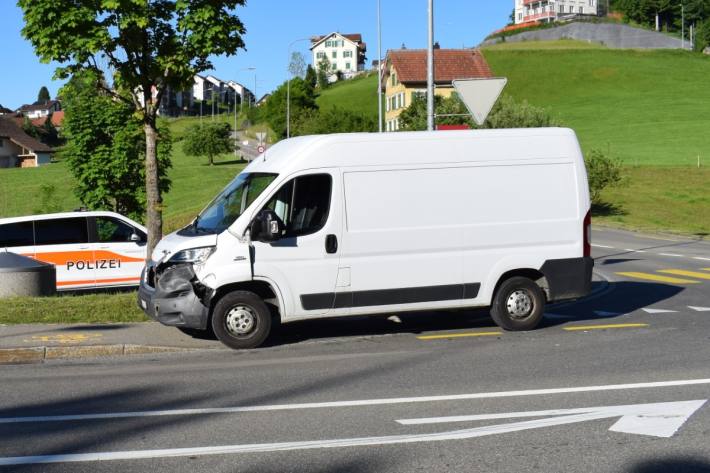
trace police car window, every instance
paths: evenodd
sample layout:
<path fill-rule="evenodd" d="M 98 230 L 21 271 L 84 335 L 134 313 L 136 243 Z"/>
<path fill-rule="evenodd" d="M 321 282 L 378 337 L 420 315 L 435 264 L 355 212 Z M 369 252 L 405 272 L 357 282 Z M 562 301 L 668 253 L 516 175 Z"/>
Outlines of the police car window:
<path fill-rule="evenodd" d="M 131 237 L 135 232 L 133 227 L 117 219 L 108 217 L 96 217 L 96 224 L 97 238 L 99 242 L 131 242 Z"/>
<path fill-rule="evenodd" d="M 29 221 L 30 222 L 22 222 L 0 225 L 0 247 L 9 247 L 32 246 L 34 245 L 33 227 L 33 222 Z"/>
<path fill-rule="evenodd" d="M 84 217 L 72 218 L 39 220 L 35 222 L 35 227 L 36 245 L 75 244 L 88 243 L 88 238 L 87 219 Z"/>

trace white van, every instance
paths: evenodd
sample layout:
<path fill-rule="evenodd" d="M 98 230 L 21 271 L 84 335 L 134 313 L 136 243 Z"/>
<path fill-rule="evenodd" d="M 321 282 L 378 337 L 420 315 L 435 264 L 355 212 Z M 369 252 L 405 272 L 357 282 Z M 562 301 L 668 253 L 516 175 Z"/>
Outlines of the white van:
<path fill-rule="evenodd" d="M 187 227 L 164 238 L 155 249 L 139 288 L 139 304 L 149 316 L 167 325 L 196 329 L 212 328 L 221 341 L 234 349 L 261 345 L 269 332 L 273 313 L 283 322 L 314 318 L 490 306 L 493 320 L 506 330 L 534 329 L 543 317 L 544 303 L 582 297 L 590 291 L 593 261 L 590 257 L 590 204 L 585 166 L 576 136 L 570 129 L 531 129 L 327 135 L 302 137 L 282 141 L 249 164 Z"/>
<path fill-rule="evenodd" d="M 56 266 L 57 290 L 70 290 L 128 286 L 137 286 L 140 281 L 140 275 L 146 259 L 146 228 L 128 218 L 116 213 L 100 211 L 82 211 L 0 219 L 0 251 L 8 251 L 31 257 Z"/>

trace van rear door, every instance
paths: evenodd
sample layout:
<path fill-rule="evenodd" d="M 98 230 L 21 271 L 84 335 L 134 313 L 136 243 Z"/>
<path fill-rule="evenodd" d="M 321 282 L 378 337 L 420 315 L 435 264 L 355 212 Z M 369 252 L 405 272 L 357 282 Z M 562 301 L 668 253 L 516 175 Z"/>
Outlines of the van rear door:
<path fill-rule="evenodd" d="M 88 219 L 82 215 L 75 217 L 35 220 L 35 244 L 36 259 L 56 265 L 57 283 L 57 289 L 61 290 L 93 287 L 95 283 L 95 265 L 93 251 L 89 242 L 88 231 Z"/>

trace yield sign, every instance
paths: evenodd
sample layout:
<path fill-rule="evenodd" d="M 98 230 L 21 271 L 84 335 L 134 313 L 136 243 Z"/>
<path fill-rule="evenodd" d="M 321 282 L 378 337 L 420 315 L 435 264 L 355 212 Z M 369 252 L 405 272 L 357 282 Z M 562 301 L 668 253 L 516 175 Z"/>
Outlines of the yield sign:
<path fill-rule="evenodd" d="M 490 78 L 488 79 L 468 79 L 454 80 L 452 83 L 458 94 L 473 117 L 474 121 L 480 126 L 484 123 L 493 106 L 498 99 L 507 82 L 507 78 Z"/>

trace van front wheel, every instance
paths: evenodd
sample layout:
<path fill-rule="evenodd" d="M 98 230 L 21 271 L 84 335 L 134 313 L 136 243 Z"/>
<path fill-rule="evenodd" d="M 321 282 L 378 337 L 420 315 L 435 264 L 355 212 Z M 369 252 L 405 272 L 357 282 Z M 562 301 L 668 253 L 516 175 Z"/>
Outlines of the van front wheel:
<path fill-rule="evenodd" d="M 267 337 L 271 328 L 271 312 L 262 299 L 257 295 L 248 291 L 234 291 L 221 298 L 215 306 L 212 317 L 212 327 L 216 336 L 225 345 L 234 349 L 245 349 L 259 347 Z"/>
<path fill-rule="evenodd" d="M 533 281 L 524 277 L 513 277 L 503 282 L 498 289 L 494 297 L 490 312 L 491 316 L 497 325 L 506 330 L 513 331 L 524 331 L 533 329 L 543 320 L 545 299 L 542 289 Z"/>

